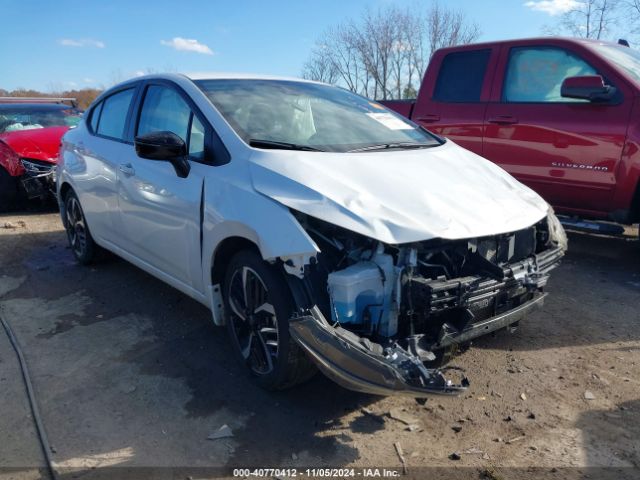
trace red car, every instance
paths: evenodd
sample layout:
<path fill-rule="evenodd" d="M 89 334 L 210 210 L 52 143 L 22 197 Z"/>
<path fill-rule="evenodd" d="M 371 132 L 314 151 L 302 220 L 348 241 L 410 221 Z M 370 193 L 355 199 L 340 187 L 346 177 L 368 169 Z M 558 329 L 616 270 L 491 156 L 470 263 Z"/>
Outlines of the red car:
<path fill-rule="evenodd" d="M 640 52 L 620 44 L 582 39 L 558 38 L 535 38 L 468 45 L 438 50 L 431 59 L 416 101 L 388 101 L 383 103 L 433 132 L 440 134 L 496 163 L 543 196 L 557 212 L 588 219 L 600 219 L 629 224 L 640 220 Z"/>
<path fill-rule="evenodd" d="M 79 122 L 82 112 L 72 104 L 68 105 L 61 102 L 74 99 L 44 99 L 0 98 L 0 211 L 9 209 L 14 206 L 18 198 L 29 198 L 44 197 L 55 191 L 55 170 L 60 142 L 64 133 Z"/>

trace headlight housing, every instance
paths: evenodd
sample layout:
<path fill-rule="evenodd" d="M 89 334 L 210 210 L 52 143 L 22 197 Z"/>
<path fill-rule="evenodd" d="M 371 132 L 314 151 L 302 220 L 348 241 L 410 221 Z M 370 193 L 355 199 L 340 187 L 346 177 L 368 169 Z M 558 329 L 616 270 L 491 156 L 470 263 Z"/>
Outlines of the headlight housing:
<path fill-rule="evenodd" d="M 51 163 L 33 159 L 21 158 L 20 160 L 22 165 L 26 171 L 27 175 L 35 178 L 50 175 L 55 173 L 55 169 L 56 165 Z"/>

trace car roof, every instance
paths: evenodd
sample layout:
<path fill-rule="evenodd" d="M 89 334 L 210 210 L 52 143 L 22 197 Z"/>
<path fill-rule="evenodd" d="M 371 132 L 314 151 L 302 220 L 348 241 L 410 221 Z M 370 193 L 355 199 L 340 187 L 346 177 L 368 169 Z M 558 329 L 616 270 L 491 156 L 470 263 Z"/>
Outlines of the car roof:
<path fill-rule="evenodd" d="M 76 109 L 70 105 L 58 104 L 34 103 L 21 103 L 17 102 L 15 103 L 0 103 L 0 111 L 34 111 L 51 110 Z"/>
<path fill-rule="evenodd" d="M 138 81 L 158 79 L 175 80 L 178 78 L 185 78 L 192 81 L 226 79 L 249 80 L 262 80 L 285 81 L 289 81 L 309 83 L 323 83 L 296 77 L 281 76 L 249 73 L 223 72 L 186 72 L 184 73 L 169 73 L 151 74 L 135 77 L 119 84 L 124 85 Z"/>
<path fill-rule="evenodd" d="M 191 73 L 186 73 L 183 75 L 194 81 L 200 80 L 227 79 L 234 79 L 243 80 L 247 79 L 254 80 L 264 80 L 287 81 L 293 81 L 309 83 L 319 83 L 310 80 L 294 77 L 259 74 L 244 73 L 224 72 L 195 72 Z"/>
<path fill-rule="evenodd" d="M 193 83 L 203 80 L 233 79 L 242 80 L 257 80 L 280 81 L 287 81 L 314 84 L 320 85 L 333 86 L 322 82 L 293 77 L 279 76 L 245 73 L 211 72 L 198 72 L 194 73 L 157 73 L 138 76 L 128 79 L 105 90 L 92 102 L 91 106 L 96 105 L 104 99 L 119 91 L 133 87 L 143 81 L 156 80 L 166 80 L 175 82 L 179 84 L 186 81 Z"/>

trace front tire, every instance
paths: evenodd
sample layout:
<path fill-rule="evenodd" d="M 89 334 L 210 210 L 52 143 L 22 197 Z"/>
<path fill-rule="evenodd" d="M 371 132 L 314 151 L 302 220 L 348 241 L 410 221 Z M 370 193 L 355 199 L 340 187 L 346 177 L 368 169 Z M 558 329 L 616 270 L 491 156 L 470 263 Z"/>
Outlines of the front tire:
<path fill-rule="evenodd" d="M 96 258 L 99 247 L 95 243 L 88 228 L 84 214 L 77 196 L 71 189 L 65 197 L 65 226 L 70 247 L 77 261 L 83 265 L 87 265 L 93 262 Z"/>
<path fill-rule="evenodd" d="M 257 253 L 247 250 L 238 253 L 232 258 L 226 273 L 223 288 L 226 323 L 230 339 L 240 361 L 245 364 L 261 386 L 269 390 L 282 390 L 303 382 L 310 378 L 317 371 L 306 355 L 291 338 L 289 332 L 289 319 L 295 310 L 292 296 L 281 272 L 275 267 L 266 263 Z"/>

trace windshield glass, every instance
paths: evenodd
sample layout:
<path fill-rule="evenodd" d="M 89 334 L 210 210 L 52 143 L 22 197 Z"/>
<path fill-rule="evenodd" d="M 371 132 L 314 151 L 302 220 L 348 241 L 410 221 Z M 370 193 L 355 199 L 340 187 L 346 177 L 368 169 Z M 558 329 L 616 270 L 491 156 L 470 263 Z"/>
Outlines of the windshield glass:
<path fill-rule="evenodd" d="M 245 142 L 259 148 L 292 148 L 342 152 L 370 147 L 391 148 L 410 148 L 439 145 L 440 141 L 423 129 L 379 104 L 337 87 L 305 82 L 253 79 L 221 79 L 217 80 L 201 80 L 195 82 Z"/>
<path fill-rule="evenodd" d="M 9 108 L 4 108 L 0 109 L 0 133 L 58 126 L 65 126 L 70 127 L 77 126 L 81 118 L 81 111 L 70 107 L 58 107 L 19 105 L 13 105 Z"/>
<path fill-rule="evenodd" d="M 640 52 L 625 46 L 618 45 L 596 44 L 593 46 L 603 57 L 617 65 L 627 72 L 634 80 L 640 83 Z"/>

